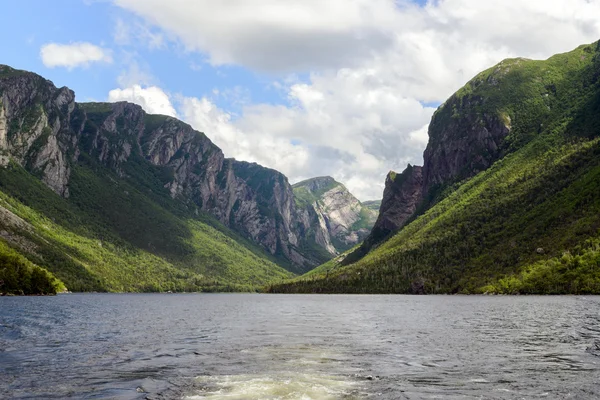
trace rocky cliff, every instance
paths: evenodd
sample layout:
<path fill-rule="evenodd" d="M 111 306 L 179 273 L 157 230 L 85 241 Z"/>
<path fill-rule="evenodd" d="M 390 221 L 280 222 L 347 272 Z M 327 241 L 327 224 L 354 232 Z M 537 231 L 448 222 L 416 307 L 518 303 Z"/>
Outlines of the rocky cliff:
<path fill-rule="evenodd" d="M 433 116 L 429 130 L 429 141 L 424 153 L 423 182 L 423 192 L 431 196 L 435 196 L 430 191 L 456 181 L 471 177 L 486 169 L 501 156 L 504 140 L 510 133 L 510 119 L 507 115 L 503 121 L 499 113 L 473 112 L 482 106 L 484 101 L 481 96 L 453 96 Z"/>
<path fill-rule="evenodd" d="M 424 167 L 410 166 L 400 174 L 391 171 L 387 177 L 380 215 L 371 232 L 362 246 L 345 260 L 344 264 L 355 262 L 395 232 L 400 229 L 420 211 L 424 211 L 438 201 L 445 187 L 469 178 L 488 168 L 497 160 L 508 152 L 510 143 L 505 140 L 511 133 L 511 112 L 496 106 L 493 100 L 473 90 L 486 87 L 492 90 L 498 86 L 500 79 L 520 60 L 507 60 L 485 74 L 476 77 L 464 88 L 452 96 L 435 112 L 428 130 L 429 140 L 424 153 Z"/>
<path fill-rule="evenodd" d="M 412 196 L 410 201 L 386 202 L 382 205 L 381 214 L 386 216 L 388 209 L 392 213 L 410 215 L 407 219 L 398 219 L 399 223 L 393 226 L 393 231 L 399 230 L 404 223 L 434 205 L 448 193 L 446 189 L 487 169 L 496 161 L 526 145 L 553 122 L 555 112 L 565 106 L 556 99 L 562 94 L 572 89 L 563 83 L 567 76 L 564 70 L 578 67 L 578 63 L 585 63 L 598 57 L 593 55 L 595 46 L 583 46 L 575 51 L 582 53 L 577 61 L 564 61 L 569 55 L 557 55 L 546 61 L 536 61 L 519 58 L 505 60 L 493 67 L 477 75 L 436 110 L 428 129 L 429 141 L 424 153 L 424 165 L 421 172 L 422 187 L 418 196 Z M 365 240 L 365 246 L 344 263 L 349 263 L 357 260 L 389 236 L 389 221 L 379 219 L 373 229 L 373 233 Z M 590 78 L 584 78 L 581 84 L 584 93 L 592 86 Z M 576 71 L 574 79 L 582 72 Z M 391 192 L 386 183 L 386 192 Z"/>
<path fill-rule="evenodd" d="M 405 224 L 408 219 L 414 214 L 417 205 L 422 196 L 423 184 L 422 167 L 416 166 L 409 165 L 400 175 L 391 170 L 387 175 L 383 198 L 381 205 L 381 212 L 375 224 L 376 229 L 382 231 L 376 234 L 382 236 L 395 231 Z"/>
<path fill-rule="evenodd" d="M 77 138 L 71 134 L 70 125 L 71 115 L 75 107 L 73 92 L 65 87 L 58 89 L 49 81 L 34 74 L 24 73 L 5 66 L 0 66 L 0 149 L 4 156 L 1 161 L 4 166 L 8 162 L 9 156 L 17 162 L 26 166 L 56 192 L 68 198 L 68 177 L 70 173 L 69 160 L 76 154 L 67 154 L 72 151 L 77 147 Z"/>
<path fill-rule="evenodd" d="M 333 255 L 353 247 L 367 236 L 377 217 L 378 212 L 364 205 L 348 191 L 346 187 L 331 177 L 319 177 L 296 183 L 293 187 L 298 207 L 304 208 L 309 219 L 313 220 L 311 226 L 318 227 L 317 236 L 320 245 L 324 247 Z"/>
<path fill-rule="evenodd" d="M 222 152 L 202 133 L 195 131 L 188 125 L 174 118 L 147 114 L 138 106 L 127 103 L 89 103 L 80 105 L 83 127 L 80 135 L 85 138 L 86 151 L 96 157 L 107 166 L 118 171 L 127 171 L 124 164 L 128 161 L 147 162 L 162 169 L 164 184 L 172 196 L 192 205 L 215 216 L 218 220 L 259 244 L 274 256 L 280 256 L 289 261 L 301 271 L 309 269 L 321 262 L 322 258 L 304 254 L 300 248 L 306 239 L 305 234 L 309 229 L 294 203 L 292 190 L 285 176 L 278 172 L 253 163 L 247 163 L 225 158 Z"/>
<path fill-rule="evenodd" d="M 414 214 L 422 199 L 423 189 L 423 168 L 419 166 L 413 166 L 409 165 L 400 175 L 391 170 L 387 175 L 383 197 L 381 202 L 379 215 L 371 231 L 359 248 L 349 255 L 343 260 L 343 264 L 349 264 L 358 260 L 366 254 L 375 246 L 380 243 L 407 223 Z"/>
<path fill-rule="evenodd" d="M 332 293 L 494 293 L 517 294 L 600 293 L 598 262 L 600 215 L 600 107 L 600 42 L 543 60 L 508 59 L 477 75 L 437 110 L 429 126 L 429 143 L 425 151 L 423 168 L 410 167 L 400 175 L 390 173 L 379 218 L 366 245 L 381 231 L 394 230 L 375 243 L 366 255 L 355 252 L 344 259 L 344 269 L 336 258 L 305 277 L 271 289 L 277 291 Z"/>
<path fill-rule="evenodd" d="M 160 177 L 163 187 L 155 189 L 168 191 L 169 195 L 196 210 L 210 213 L 225 225 L 241 233 L 287 264 L 290 269 L 299 272 L 306 271 L 326 260 L 329 254 L 319 246 L 328 244 L 313 232 L 320 228 L 312 226 L 313 221 L 305 210 L 296 206 L 292 189 L 286 177 L 279 172 L 257 165 L 225 158 L 221 150 L 204 135 L 177 119 L 165 116 L 146 114 L 139 106 L 128 103 L 76 103 L 74 93 L 67 88 L 57 88 L 49 81 L 35 74 L 0 66 L 0 162 L 5 166 L 12 160 L 39 178 L 54 191 L 64 197 L 69 197 L 69 185 L 72 166 L 84 158 L 89 158 L 126 179 L 142 181 L 145 174 L 153 174 Z"/>

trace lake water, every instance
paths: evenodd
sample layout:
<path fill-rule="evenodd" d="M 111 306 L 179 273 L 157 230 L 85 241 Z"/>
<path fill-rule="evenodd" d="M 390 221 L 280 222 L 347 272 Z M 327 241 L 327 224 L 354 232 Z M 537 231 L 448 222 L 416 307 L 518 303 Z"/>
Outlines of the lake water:
<path fill-rule="evenodd" d="M 173 399 L 507 399 L 600 399 L 600 297 L 382 296 L 209 294 L 75 294 L 52 297 L 0 297 L 0 398 Z"/>

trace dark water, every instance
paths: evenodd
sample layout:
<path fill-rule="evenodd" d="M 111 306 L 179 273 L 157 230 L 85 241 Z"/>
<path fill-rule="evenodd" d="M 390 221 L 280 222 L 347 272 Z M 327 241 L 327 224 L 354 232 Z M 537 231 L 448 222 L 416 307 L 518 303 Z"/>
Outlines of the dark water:
<path fill-rule="evenodd" d="M 0 398 L 176 399 L 476 399 L 600 399 L 600 297 L 593 297 L 331 296 L 216 294 L 166 295 L 65 295 L 49 298 L 0 298 Z"/>

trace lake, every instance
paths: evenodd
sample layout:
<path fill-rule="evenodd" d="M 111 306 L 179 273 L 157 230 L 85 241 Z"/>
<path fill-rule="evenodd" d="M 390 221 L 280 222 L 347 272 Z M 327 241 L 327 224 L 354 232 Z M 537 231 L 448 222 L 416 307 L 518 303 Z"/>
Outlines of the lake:
<path fill-rule="evenodd" d="M 0 297 L 0 398 L 164 399 L 489 399 L 600 399 L 600 297 L 586 296 L 545 297 L 331 295 L 190 294 L 74 294 L 51 297 Z"/>

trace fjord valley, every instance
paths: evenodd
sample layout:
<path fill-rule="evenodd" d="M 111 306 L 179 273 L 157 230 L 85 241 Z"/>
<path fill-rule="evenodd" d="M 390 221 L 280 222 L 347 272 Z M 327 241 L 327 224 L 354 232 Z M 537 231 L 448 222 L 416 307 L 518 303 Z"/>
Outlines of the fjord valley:
<path fill-rule="evenodd" d="M 530 294 L 600 293 L 600 43 L 581 46 L 569 53 L 555 55 L 548 60 L 508 59 L 476 76 L 443 104 L 435 113 L 429 127 L 429 138 L 422 167 L 409 165 L 403 173 L 389 172 L 378 220 L 362 244 L 304 276 L 269 288 L 272 292 L 345 293 L 481 293 Z"/>
<path fill-rule="evenodd" d="M 0 400 L 59 399 L 180 400 L 431 400 L 600 399 L 600 0 L 284 0 L 73 0 L 2 2 L 0 77 Z"/>
<path fill-rule="evenodd" d="M 129 103 L 75 103 L 73 92 L 66 87 L 58 88 L 39 75 L 2 65 L 0 73 L 0 252 L 6 261 L 0 271 L 1 293 L 48 293 L 65 287 L 72 291 L 208 291 L 255 290 L 263 285 L 308 271 L 364 237 L 375 220 L 376 212 L 363 206 L 343 186 L 336 183 L 324 191 L 312 192 L 303 185 L 293 188 L 282 173 L 258 165 L 229 159 L 203 134 L 175 118 L 145 113 L 140 106 Z"/>
<path fill-rule="evenodd" d="M 528 293 L 535 294 L 600 293 L 599 251 L 600 171 L 600 45 L 596 42 L 546 60 L 508 59 L 476 76 L 438 108 L 431 121 L 423 166 L 410 165 L 401 173 L 389 171 L 382 200 L 361 202 L 331 176 L 317 177 L 291 185 L 283 173 L 255 164 L 229 158 L 204 134 L 172 116 L 148 114 L 133 103 L 77 103 L 71 89 L 58 87 L 37 74 L 0 66 L 0 252 L 4 267 L 0 269 L 1 292 L 17 294 L 54 293 L 59 290 L 132 292 L 193 291 L 248 291 L 342 293 Z"/>

